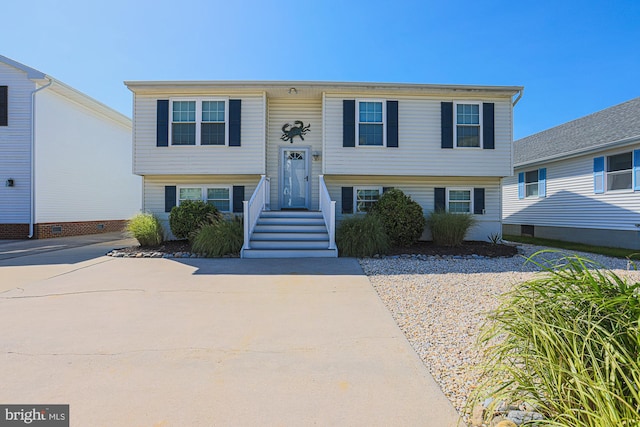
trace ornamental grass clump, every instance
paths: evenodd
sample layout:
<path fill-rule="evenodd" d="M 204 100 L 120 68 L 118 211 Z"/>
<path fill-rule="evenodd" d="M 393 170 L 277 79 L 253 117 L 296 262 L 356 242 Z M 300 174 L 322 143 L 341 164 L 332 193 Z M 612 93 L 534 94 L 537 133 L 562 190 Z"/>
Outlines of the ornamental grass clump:
<path fill-rule="evenodd" d="M 471 214 L 447 212 L 443 210 L 437 210 L 430 213 L 426 221 L 428 227 L 431 232 L 433 241 L 436 245 L 453 247 L 454 246 L 460 246 L 469 230 L 476 224 L 476 220 Z"/>
<path fill-rule="evenodd" d="M 500 306 L 489 315 L 480 340 L 487 356 L 483 371 L 485 380 L 469 403 L 491 396 L 497 405 L 501 400 L 508 403 L 525 401 L 546 417 L 543 425 L 581 427 L 640 426 L 640 283 L 629 283 L 612 272 L 578 256 L 563 258 L 555 267 L 539 266 L 546 271 L 541 276 L 516 286 L 512 291 L 502 296 Z"/>
<path fill-rule="evenodd" d="M 244 231 L 242 219 L 235 216 L 230 220 L 223 220 L 210 224 L 204 225 L 193 235 L 191 248 L 193 252 L 204 255 L 207 257 L 221 257 L 227 255 L 238 255 L 244 243 Z"/>
<path fill-rule="evenodd" d="M 382 222 L 378 215 L 369 213 L 363 216 L 353 216 L 343 219 L 336 233 L 336 242 L 341 256 L 352 257 L 366 257 L 386 253 L 389 249 L 390 243 Z"/>
<path fill-rule="evenodd" d="M 152 247 L 160 245 L 164 239 L 164 230 L 158 218 L 149 213 L 140 213 L 127 222 L 127 229 L 139 243 L 143 247 Z"/>

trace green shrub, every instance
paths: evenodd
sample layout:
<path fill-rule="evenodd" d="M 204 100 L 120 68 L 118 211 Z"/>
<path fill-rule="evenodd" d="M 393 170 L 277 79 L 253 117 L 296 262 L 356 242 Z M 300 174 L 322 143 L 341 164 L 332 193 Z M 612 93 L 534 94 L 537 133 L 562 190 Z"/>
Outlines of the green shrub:
<path fill-rule="evenodd" d="M 526 401 L 546 417 L 545 425 L 579 427 L 640 426 L 640 283 L 630 284 L 612 272 L 601 268 L 590 261 L 573 256 L 562 259 L 560 264 L 552 267 L 541 266 L 546 272 L 537 278 L 517 286 L 510 292 L 502 296 L 500 306 L 489 315 L 480 340 L 488 358 L 484 368 L 485 382 L 477 389 L 475 398 L 493 397 L 495 403 L 504 400 L 511 402 Z"/>
<path fill-rule="evenodd" d="M 143 247 L 160 245 L 163 241 L 164 237 L 164 230 L 158 218 L 149 213 L 141 213 L 138 214 L 128 221 L 127 229 L 139 243 Z"/>
<path fill-rule="evenodd" d="M 401 247 L 409 246 L 417 242 L 424 230 L 425 226 L 425 219 L 423 213 L 422 207 L 399 189 L 390 189 L 383 194 L 379 199 L 371 208 L 370 212 L 379 215 L 383 223 L 384 228 L 392 246 Z"/>
<path fill-rule="evenodd" d="M 430 213 L 426 221 L 431 233 L 434 244 L 444 246 L 457 246 L 461 245 L 469 229 L 475 225 L 476 219 L 470 214 L 452 213 L 441 210 L 437 210 Z"/>
<path fill-rule="evenodd" d="M 203 254 L 208 257 L 220 257 L 226 255 L 235 255 L 239 254 L 244 242 L 244 231 L 242 219 L 235 216 L 230 220 L 223 220 L 202 226 L 192 239 L 192 251 L 199 254 Z"/>
<path fill-rule="evenodd" d="M 343 219 L 336 233 L 336 242 L 341 256 L 354 257 L 362 257 L 371 256 L 375 254 L 383 254 L 388 251 L 390 244 L 381 219 L 376 214 L 367 214 L 363 216 L 353 216 Z"/>
<path fill-rule="evenodd" d="M 169 222 L 171 230 L 174 236 L 179 239 L 184 239 L 189 238 L 191 233 L 195 232 L 202 226 L 206 224 L 211 224 L 219 221 L 223 217 L 215 207 L 200 200 L 185 200 L 178 206 L 173 207 L 169 216 Z"/>

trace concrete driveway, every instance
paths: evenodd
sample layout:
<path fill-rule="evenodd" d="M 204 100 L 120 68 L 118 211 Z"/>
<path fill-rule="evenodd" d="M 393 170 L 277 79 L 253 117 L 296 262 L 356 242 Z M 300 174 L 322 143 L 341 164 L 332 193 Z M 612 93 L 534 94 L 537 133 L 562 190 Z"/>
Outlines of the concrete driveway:
<path fill-rule="evenodd" d="M 2 258 L 9 244 L 0 244 L 0 349 L 2 353 L 0 399 L 3 404 L 69 404 L 71 426 L 300 426 L 304 425 L 393 426 L 456 426 L 457 414 L 408 343 L 354 259 L 294 260 L 123 259 L 100 256 L 111 248 L 129 245 L 128 240 L 112 240 L 46 251 L 24 252 Z M 55 239 L 41 244 L 57 244 Z"/>

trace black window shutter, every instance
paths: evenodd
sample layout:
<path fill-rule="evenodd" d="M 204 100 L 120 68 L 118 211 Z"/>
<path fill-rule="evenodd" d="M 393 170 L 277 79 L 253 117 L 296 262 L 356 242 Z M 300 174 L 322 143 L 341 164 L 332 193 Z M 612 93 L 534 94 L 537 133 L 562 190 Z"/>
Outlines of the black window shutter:
<path fill-rule="evenodd" d="M 343 147 L 355 147 L 355 100 L 343 100 Z"/>
<path fill-rule="evenodd" d="M 383 194 L 390 190 L 391 190 L 395 187 L 383 187 Z"/>
<path fill-rule="evenodd" d="M 434 193 L 434 210 L 437 211 L 445 211 L 446 209 L 446 189 L 444 188 L 435 188 Z"/>
<path fill-rule="evenodd" d="M 398 147 L 398 101 L 387 101 L 387 147 Z"/>
<path fill-rule="evenodd" d="M 241 100 L 229 100 L 229 146 L 241 146 Z"/>
<path fill-rule="evenodd" d="M 342 187 L 342 213 L 353 213 L 353 191 L 354 191 L 353 187 Z"/>
<path fill-rule="evenodd" d="M 495 149 L 495 137 L 494 114 L 494 103 L 483 103 L 483 149 Z"/>
<path fill-rule="evenodd" d="M 159 147 L 168 147 L 169 122 L 169 100 L 157 100 L 157 126 L 156 145 Z"/>
<path fill-rule="evenodd" d="M 176 186 L 165 186 L 165 212 L 170 212 L 175 205 L 176 207 L 177 199 L 177 190 Z"/>
<path fill-rule="evenodd" d="M 238 213 L 243 213 L 243 204 L 245 192 L 245 186 L 233 186 L 233 212 Z"/>
<path fill-rule="evenodd" d="M 474 214 L 484 214 L 485 206 L 485 189 L 483 188 L 474 188 L 473 194 L 474 200 Z"/>
<path fill-rule="evenodd" d="M 453 102 L 441 102 L 441 148 L 453 148 Z"/>
<path fill-rule="evenodd" d="M 8 126 L 8 86 L 0 86 L 0 126 Z"/>

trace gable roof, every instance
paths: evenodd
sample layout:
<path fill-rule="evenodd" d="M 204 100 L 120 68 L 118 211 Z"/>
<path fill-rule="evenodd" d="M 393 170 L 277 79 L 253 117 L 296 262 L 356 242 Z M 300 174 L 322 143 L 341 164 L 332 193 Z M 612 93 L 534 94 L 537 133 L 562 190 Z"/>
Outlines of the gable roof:
<path fill-rule="evenodd" d="M 516 141 L 514 143 L 514 166 L 521 166 L 539 162 L 574 156 L 637 141 L 640 141 L 640 96 L 631 100 L 555 127 Z"/>

